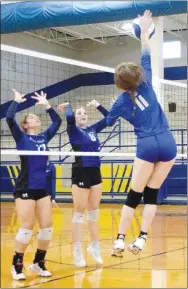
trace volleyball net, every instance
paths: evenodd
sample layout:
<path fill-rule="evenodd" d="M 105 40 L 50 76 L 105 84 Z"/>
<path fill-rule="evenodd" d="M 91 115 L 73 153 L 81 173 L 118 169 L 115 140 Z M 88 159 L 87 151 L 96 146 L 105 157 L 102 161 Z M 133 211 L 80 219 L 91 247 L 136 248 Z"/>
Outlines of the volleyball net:
<path fill-rule="evenodd" d="M 74 109 L 79 106 L 84 106 L 89 117 L 89 126 L 103 117 L 100 112 L 93 107 L 86 107 L 86 103 L 94 99 L 96 100 L 108 110 L 119 92 L 114 86 L 113 77 L 113 68 L 104 68 L 100 66 L 78 62 L 74 63 L 67 62 L 57 57 L 52 59 L 51 56 L 45 57 L 22 51 L 9 50 L 4 49 L 1 54 L 2 62 L 2 70 L 1 77 L 2 81 L 1 92 L 1 159 L 2 175 L 9 179 L 9 185 L 5 182 L 1 191 L 4 191 L 5 185 L 11 193 L 20 170 L 20 164 L 19 155 L 24 154 L 29 155 L 31 154 L 48 155 L 50 161 L 55 167 L 55 175 L 54 175 L 57 193 L 67 194 L 71 194 L 71 166 L 76 155 L 87 155 L 87 152 L 73 152 L 69 140 L 66 130 L 66 120 L 64 115 L 60 113 L 63 120 L 61 127 L 56 135 L 49 144 L 50 151 L 47 152 L 15 151 L 15 143 L 11 135 L 5 119 L 6 113 L 10 102 L 13 98 L 12 87 L 20 92 L 26 94 L 28 100 L 16 115 L 16 119 L 19 124 L 26 112 L 37 114 L 41 118 L 42 126 L 42 130 L 46 129 L 51 123 L 50 119 L 44 109 L 33 106 L 30 100 L 30 95 L 36 91 L 44 90 L 47 93 L 50 104 L 54 107 L 61 103 L 68 101 Z M 134 134 L 133 127 L 123 119 L 118 119 L 113 127 L 108 127 L 99 134 L 100 146 L 100 152 L 92 153 L 88 153 L 99 156 L 102 164 L 101 169 L 103 180 L 103 192 L 113 198 L 117 194 L 124 194 L 129 191 L 132 171 L 132 166 L 136 151 L 136 138 Z M 158 79 L 154 79 L 153 86 L 169 121 L 170 128 L 176 140 L 178 148 L 177 164 L 184 165 L 187 157 L 187 132 L 186 127 L 187 105 L 187 85 L 183 83 Z"/>
<path fill-rule="evenodd" d="M 186 128 L 187 106 L 187 87 L 185 84 L 181 83 L 164 80 L 157 80 L 159 81 L 154 83 L 154 88 L 160 99 L 159 99 L 168 119 L 170 128 L 175 138 L 178 148 L 178 153 L 183 154 L 187 153 L 187 132 Z M 89 118 L 88 126 L 98 121 L 103 117 L 99 111 L 94 106 L 87 107 L 86 103 L 94 99 L 96 100 L 107 109 L 109 109 L 115 98 L 118 94 L 118 92 L 113 84 L 111 85 L 104 85 L 81 87 L 70 91 L 64 94 L 49 100 L 50 104 L 54 107 L 61 103 L 67 101 L 71 103 L 73 109 L 81 105 L 85 107 Z M 114 127 L 108 127 L 99 134 L 99 138 L 101 145 L 101 150 L 105 152 L 117 151 L 124 153 L 135 153 L 136 147 L 136 138 L 134 134 L 133 127 L 127 122 L 120 118 L 115 124 Z M 63 121 L 60 129 L 56 135 L 49 144 L 50 150 L 69 152 L 71 148 L 66 130 L 66 120 L 64 114 L 60 113 Z M 16 118 L 18 123 L 22 119 L 26 112 L 35 113 L 41 118 L 42 124 L 42 129 L 44 129 L 50 125 L 50 119 L 46 112 L 42 108 L 36 107 L 29 107 L 28 109 L 18 112 Z M 14 149 L 15 144 L 4 118 L 1 125 L 1 149 Z M 95 73 L 95 78 L 101 78 L 101 74 L 99 71 L 99 74 Z M 84 77 L 88 77 L 88 75 L 84 75 Z"/>

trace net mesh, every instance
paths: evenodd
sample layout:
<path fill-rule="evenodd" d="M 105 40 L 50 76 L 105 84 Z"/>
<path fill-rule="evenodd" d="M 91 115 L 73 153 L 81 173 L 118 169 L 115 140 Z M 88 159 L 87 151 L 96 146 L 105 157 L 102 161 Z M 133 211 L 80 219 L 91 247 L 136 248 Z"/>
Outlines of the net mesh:
<path fill-rule="evenodd" d="M 2 69 L 1 104 L 5 103 L 12 100 L 13 94 L 11 90 L 13 88 L 23 93 L 27 94 L 70 78 L 81 74 L 96 73 L 96 70 L 52 61 L 6 51 L 2 51 L 1 57 Z M 186 139 L 187 141 L 186 126 L 187 96 L 187 90 L 186 86 L 178 83 L 159 80 L 153 84 L 157 94 L 162 100 L 162 104 L 172 130 L 178 145 L 178 153 L 186 153 Z M 114 98 L 118 93 L 114 85 L 91 85 L 87 86 L 81 86 L 49 100 L 53 107 L 65 101 L 70 102 L 74 109 L 79 106 L 84 106 L 89 101 L 95 99 L 102 104 L 108 110 L 112 103 Z M 99 134 L 99 138 L 101 143 L 102 151 L 115 151 L 129 153 L 135 153 L 136 138 L 133 132 L 133 128 L 127 121 L 119 120 L 114 128 L 108 128 Z M 71 149 L 66 131 L 66 121 L 62 114 L 63 121 L 62 126 L 58 133 L 49 144 L 50 148 L 57 151 L 70 151 Z M 15 143 L 10 133 L 5 120 L 3 118 L 1 126 L 1 147 L 6 149 L 15 147 Z M 42 129 L 44 129 L 51 123 L 50 119 L 44 110 L 38 107 L 31 107 L 26 111 L 38 114 L 42 121 Z M 89 125 L 102 118 L 102 116 L 94 107 L 87 107 L 87 112 L 89 116 Z M 22 119 L 26 112 L 22 111 L 17 114 L 17 119 L 18 123 Z M 174 103 L 176 107 L 176 111 L 170 113 L 170 107 L 174 107 Z"/>

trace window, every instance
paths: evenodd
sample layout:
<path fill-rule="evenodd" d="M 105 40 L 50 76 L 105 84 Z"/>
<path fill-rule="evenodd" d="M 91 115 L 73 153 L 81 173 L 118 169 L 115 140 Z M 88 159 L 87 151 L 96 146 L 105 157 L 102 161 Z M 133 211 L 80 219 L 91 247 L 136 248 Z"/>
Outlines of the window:
<path fill-rule="evenodd" d="M 180 58 L 181 56 L 181 42 L 179 41 L 172 41 L 170 42 L 164 42 L 163 45 L 163 58 L 166 59 Z"/>

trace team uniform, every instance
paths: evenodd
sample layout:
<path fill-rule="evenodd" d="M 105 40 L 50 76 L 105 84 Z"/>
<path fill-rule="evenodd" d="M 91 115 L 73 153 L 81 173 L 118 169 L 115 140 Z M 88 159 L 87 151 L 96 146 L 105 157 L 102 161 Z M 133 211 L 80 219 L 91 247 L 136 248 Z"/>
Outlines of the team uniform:
<path fill-rule="evenodd" d="M 106 121 L 106 117 L 94 124 L 84 129 L 76 126 L 74 114 L 70 105 L 67 105 L 66 108 L 67 130 L 69 137 L 70 142 L 73 150 L 77 152 L 98 152 L 100 145 L 99 140 L 97 134 L 101 131 L 107 126 Z M 100 161 L 99 157 L 95 156 L 75 156 L 75 161 L 72 165 L 72 184 L 76 184 L 79 188 L 89 188 L 102 182 L 100 170 Z M 105 116 L 107 116 L 108 112 L 105 108 L 100 105 L 97 109 Z"/>
<path fill-rule="evenodd" d="M 30 156 L 20 156 L 21 166 L 21 171 L 18 177 L 15 187 L 14 191 L 14 195 L 15 199 L 19 198 L 27 200 L 27 199 L 31 199 L 36 201 L 44 197 L 49 195 L 47 188 L 47 175 L 46 171 L 48 167 L 48 156 L 37 156 L 34 155 Z M 47 130 L 43 132 L 38 135 L 30 135 L 23 132 L 21 130 L 15 119 L 15 116 L 18 104 L 17 102 L 13 101 L 7 113 L 6 119 L 11 132 L 14 139 L 16 143 L 16 147 L 18 150 L 39 151 L 44 151 L 48 150 L 47 143 L 54 137 L 60 126 L 62 122 L 60 117 L 53 108 L 48 109 L 47 111 L 53 123 L 50 126 Z"/>
<path fill-rule="evenodd" d="M 136 112 L 135 116 L 132 115 L 133 109 L 133 104 L 131 99 L 127 92 L 124 92 L 120 95 L 112 106 L 107 117 L 107 126 L 113 125 L 116 119 L 120 116 L 126 120 L 134 126 L 135 135 L 137 136 L 137 149 L 136 156 L 141 159 L 153 163 L 155 163 L 160 161 L 165 162 L 169 161 L 175 158 L 177 151 L 176 143 L 172 134 L 169 129 L 168 122 L 164 113 L 158 101 L 152 85 L 152 80 L 151 59 L 150 52 L 146 50 L 142 53 L 141 60 L 141 65 L 145 72 L 145 81 L 140 84 L 136 91 Z"/>

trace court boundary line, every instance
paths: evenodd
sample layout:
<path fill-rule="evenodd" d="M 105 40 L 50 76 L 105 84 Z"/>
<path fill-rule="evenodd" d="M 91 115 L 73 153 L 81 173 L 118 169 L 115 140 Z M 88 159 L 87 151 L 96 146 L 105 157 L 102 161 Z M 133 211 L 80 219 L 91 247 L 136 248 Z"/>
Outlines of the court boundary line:
<path fill-rule="evenodd" d="M 120 264 L 124 264 L 125 264 L 137 261 L 142 260 L 149 258 L 166 254 L 173 252 L 182 250 L 188 248 L 186 247 L 182 247 L 177 249 L 166 251 L 151 255 L 141 258 L 136 259 L 134 260 L 126 261 Z M 45 282 L 40 282 L 32 284 L 33 287 L 34 286 L 41 285 L 46 283 L 53 282 L 59 280 L 64 279 L 78 275 L 83 274 L 83 272 L 79 272 L 76 274 L 72 274 L 65 276 L 59 277 L 49 280 L 43 281 Z M 111 268 L 111 267 L 119 265 L 119 264 L 111 264 L 111 265 L 100 267 L 93 269 L 87 270 L 86 269 L 85 274 L 96 271 L 102 268 L 103 269 Z M 29 285 L 25 285 L 27 286 L 19 287 L 22 288 L 34 288 Z M 54 261 L 47 260 L 48 262 L 52 262 L 53 263 Z M 58 263 L 61 264 L 65 264 L 63 263 Z"/>

